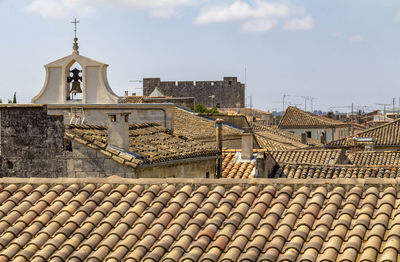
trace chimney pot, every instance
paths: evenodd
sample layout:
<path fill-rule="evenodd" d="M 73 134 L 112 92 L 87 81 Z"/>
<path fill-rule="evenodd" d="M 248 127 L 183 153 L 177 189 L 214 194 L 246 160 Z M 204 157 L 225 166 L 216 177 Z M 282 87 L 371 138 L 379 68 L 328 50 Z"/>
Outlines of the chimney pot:
<path fill-rule="evenodd" d="M 129 151 L 129 117 L 130 113 L 111 113 L 113 114 L 109 114 L 108 125 L 108 146 L 113 146 L 125 151 Z"/>
<path fill-rule="evenodd" d="M 216 138 L 217 146 L 219 150 L 219 154 L 217 164 L 217 178 L 221 178 L 222 174 L 222 125 L 223 121 L 222 119 L 218 119 L 215 121 L 216 127 Z"/>
<path fill-rule="evenodd" d="M 307 144 L 307 134 L 305 133 L 301 133 L 301 143 L 303 144 Z"/>
<path fill-rule="evenodd" d="M 252 158 L 253 154 L 253 134 L 251 128 L 244 128 L 243 130 L 241 143 L 242 145 L 242 151 L 241 158 L 244 159 L 249 160 Z"/>

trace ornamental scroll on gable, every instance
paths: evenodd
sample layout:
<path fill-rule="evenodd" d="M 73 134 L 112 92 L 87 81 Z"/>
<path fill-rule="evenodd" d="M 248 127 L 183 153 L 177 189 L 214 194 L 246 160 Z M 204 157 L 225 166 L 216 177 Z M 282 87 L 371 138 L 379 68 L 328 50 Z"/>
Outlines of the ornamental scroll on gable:
<path fill-rule="evenodd" d="M 65 57 L 45 65 L 46 73 L 46 79 L 43 87 L 39 94 L 32 99 L 32 103 L 37 104 L 115 104 L 120 102 L 119 97 L 113 92 L 108 83 L 107 78 L 107 69 L 108 65 L 89 58 L 84 56 L 79 55 L 77 43 L 75 37 L 74 49 L 71 55 Z"/>

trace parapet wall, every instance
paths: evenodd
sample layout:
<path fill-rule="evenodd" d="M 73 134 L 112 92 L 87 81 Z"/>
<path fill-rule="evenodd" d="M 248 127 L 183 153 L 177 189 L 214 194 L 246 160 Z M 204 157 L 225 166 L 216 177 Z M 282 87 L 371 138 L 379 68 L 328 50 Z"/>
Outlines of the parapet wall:
<path fill-rule="evenodd" d="M 200 103 L 208 107 L 218 106 L 222 108 L 231 107 L 237 107 L 241 108 L 245 106 L 245 85 L 237 81 L 237 77 L 224 77 L 223 81 L 177 81 L 179 82 L 171 81 L 161 81 L 160 78 L 143 78 L 143 92 L 144 96 L 148 96 L 153 92 L 156 87 L 166 96 L 181 97 L 194 97 L 196 104 Z"/>

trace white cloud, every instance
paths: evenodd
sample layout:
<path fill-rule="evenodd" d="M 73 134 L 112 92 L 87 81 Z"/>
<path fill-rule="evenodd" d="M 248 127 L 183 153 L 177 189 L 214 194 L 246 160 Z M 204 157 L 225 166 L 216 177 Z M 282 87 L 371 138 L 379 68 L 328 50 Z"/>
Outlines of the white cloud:
<path fill-rule="evenodd" d="M 241 20 L 258 18 L 279 17 L 284 17 L 288 16 L 290 11 L 288 6 L 283 3 L 271 3 L 264 0 L 254 0 L 253 6 L 246 2 L 239 0 L 235 1 L 231 4 L 209 6 L 201 9 L 199 16 L 194 20 L 198 23 L 203 24 L 221 22 L 226 22 L 236 20 Z"/>
<path fill-rule="evenodd" d="M 274 20 L 265 19 L 262 19 L 258 20 L 254 20 L 245 22 L 242 26 L 242 31 L 247 32 L 264 32 L 268 31 L 276 26 L 277 22 Z"/>
<path fill-rule="evenodd" d="M 247 32 L 265 32 L 277 26 L 280 21 L 284 22 L 295 16 L 304 15 L 305 11 L 303 7 L 292 4 L 290 0 L 278 0 L 274 1 L 266 0 L 250 0 L 246 1 L 242 0 L 235 0 L 221 4 L 202 7 L 199 14 L 195 19 L 196 23 L 200 24 L 223 23 L 235 21 L 241 22 L 241 30 Z M 309 15 L 301 19 L 295 18 L 286 22 L 284 29 L 293 30 L 308 30 L 312 28 L 314 22 L 312 16 Z"/>
<path fill-rule="evenodd" d="M 300 19 L 298 18 L 294 18 L 289 21 L 284 25 L 284 29 L 289 30 L 310 30 L 313 26 L 314 21 L 312 17 L 312 16 L 309 15 L 305 17 Z"/>
<path fill-rule="evenodd" d="M 348 39 L 352 42 L 360 42 L 364 41 L 364 37 L 363 36 L 359 34 L 356 34 L 352 36 Z"/>
<path fill-rule="evenodd" d="M 225 0 L 215 4 L 218 1 L 204 0 L 30 0 L 29 4 L 26 6 L 25 11 L 33 14 L 37 14 L 45 18 L 64 20 L 73 17 L 86 17 L 91 15 L 101 8 L 117 8 L 143 10 L 147 12 L 150 17 L 161 18 L 166 18 L 177 17 L 184 8 L 192 7 L 199 8 L 199 14 L 193 21 L 198 24 L 224 23 L 236 21 L 240 23 L 241 30 L 244 32 L 264 32 L 276 27 L 280 24 L 284 24 L 284 29 L 297 30 L 308 30 L 312 28 L 313 22 L 312 16 L 306 15 L 303 7 L 294 5 L 290 0 Z M 300 17 L 305 16 L 301 19 L 294 17 Z"/>
<path fill-rule="evenodd" d="M 33 0 L 25 9 L 26 11 L 32 13 L 36 13 L 40 15 L 45 18 L 56 19 L 66 19 L 75 16 L 84 17 L 88 16 L 94 12 L 94 8 L 89 5 L 87 5 L 78 0 Z"/>
<path fill-rule="evenodd" d="M 25 9 L 27 12 L 37 14 L 45 18 L 56 19 L 66 19 L 74 16 L 83 17 L 91 15 L 100 7 L 130 8 L 147 10 L 150 16 L 161 18 L 168 18 L 177 14 L 177 8 L 185 6 L 198 5 L 209 0 L 31 0 L 30 4 Z"/>

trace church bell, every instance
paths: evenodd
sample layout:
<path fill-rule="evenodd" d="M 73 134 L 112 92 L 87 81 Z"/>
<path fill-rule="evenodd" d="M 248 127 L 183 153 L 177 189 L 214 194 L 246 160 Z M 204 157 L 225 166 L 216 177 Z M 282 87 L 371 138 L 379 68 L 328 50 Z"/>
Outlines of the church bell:
<path fill-rule="evenodd" d="M 82 88 L 81 90 L 80 82 L 78 81 L 73 81 L 72 83 L 72 87 L 70 92 L 71 94 L 82 93 Z"/>
<path fill-rule="evenodd" d="M 71 89 L 70 92 L 72 94 L 82 93 L 82 90 L 80 85 L 82 80 L 82 77 L 79 75 L 82 71 L 76 68 L 75 68 L 69 72 L 72 73 L 72 76 L 68 76 L 67 79 L 68 83 L 72 83 Z"/>

